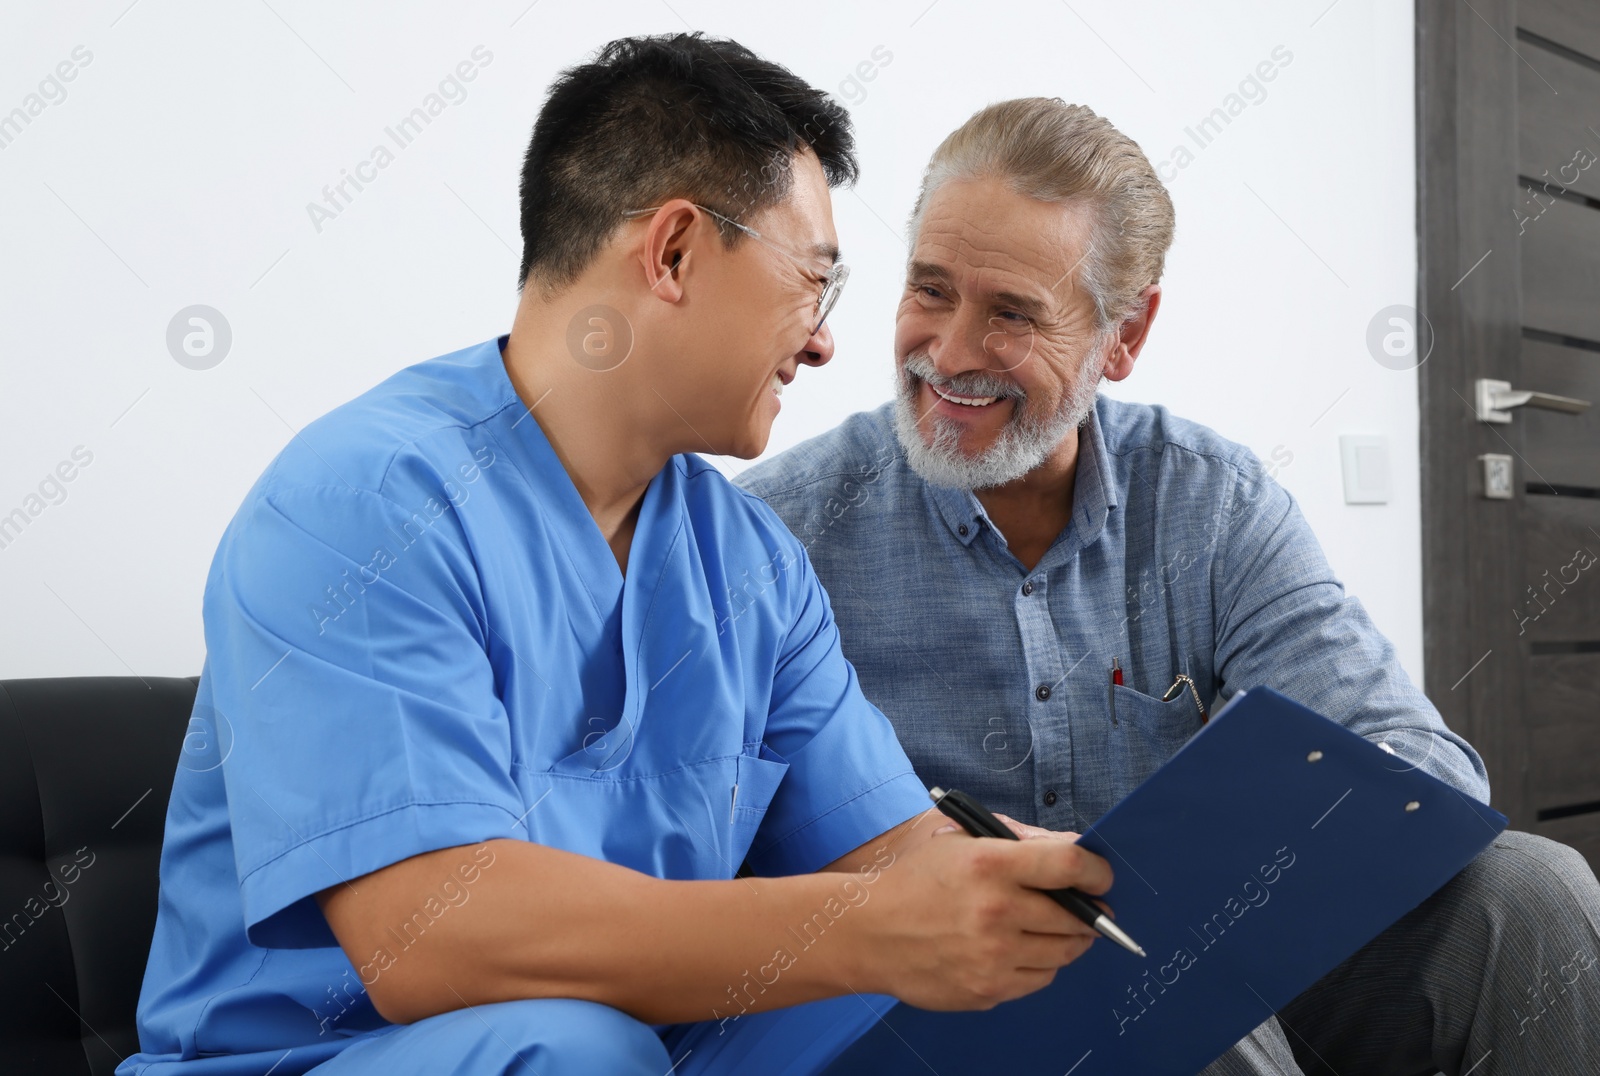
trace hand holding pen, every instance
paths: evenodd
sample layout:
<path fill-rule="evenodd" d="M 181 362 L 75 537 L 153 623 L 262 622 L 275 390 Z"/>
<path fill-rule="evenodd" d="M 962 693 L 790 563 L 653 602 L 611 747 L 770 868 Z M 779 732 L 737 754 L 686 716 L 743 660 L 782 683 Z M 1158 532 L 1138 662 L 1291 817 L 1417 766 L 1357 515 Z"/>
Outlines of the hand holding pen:
<path fill-rule="evenodd" d="M 973 836 L 1017 840 L 1017 835 L 977 801 L 956 790 L 948 791 L 935 787 L 929 790 L 930 797 L 940 811 L 955 821 Z M 1146 957 L 1145 951 L 1084 893 L 1074 888 L 1052 890 L 1040 890 L 1077 918 L 1127 950 L 1141 957 Z"/>

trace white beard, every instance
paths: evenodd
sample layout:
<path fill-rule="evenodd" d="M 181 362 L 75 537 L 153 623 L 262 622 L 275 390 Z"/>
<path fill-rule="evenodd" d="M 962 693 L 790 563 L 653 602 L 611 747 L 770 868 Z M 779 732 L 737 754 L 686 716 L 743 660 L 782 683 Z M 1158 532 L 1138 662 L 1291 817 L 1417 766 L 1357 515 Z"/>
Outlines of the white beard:
<path fill-rule="evenodd" d="M 966 490 L 994 488 L 1021 478 L 1041 465 L 1069 432 L 1082 425 L 1094 407 L 1098 385 L 1103 376 L 1099 366 L 1102 338 L 1098 337 L 1087 353 L 1074 382 L 1069 385 L 1060 406 L 1053 414 L 1035 415 L 1029 409 L 1024 394 L 1015 384 L 978 371 L 948 380 L 939 376 L 926 352 L 910 354 L 896 376 L 895 432 L 909 465 L 924 480 L 935 485 Z M 937 414 L 931 416 L 933 435 L 931 443 L 925 440 L 918 424 L 918 387 L 920 380 L 962 395 L 1010 397 L 1015 401 L 1013 415 L 990 448 L 974 456 L 962 452 L 959 441 L 962 425 Z"/>

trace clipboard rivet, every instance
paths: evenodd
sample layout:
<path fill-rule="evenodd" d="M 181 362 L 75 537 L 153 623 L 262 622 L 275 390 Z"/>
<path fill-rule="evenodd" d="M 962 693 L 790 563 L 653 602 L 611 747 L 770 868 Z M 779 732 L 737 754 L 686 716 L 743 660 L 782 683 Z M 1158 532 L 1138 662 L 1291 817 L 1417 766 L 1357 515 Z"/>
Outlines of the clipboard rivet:
<path fill-rule="evenodd" d="M 1405 805 L 1405 811 L 1410 812 L 1416 811 L 1420 806 L 1419 801 L 1412 800 Z"/>
<path fill-rule="evenodd" d="M 1314 763 L 1318 761 L 1323 757 L 1323 753 L 1319 750 L 1313 750 L 1308 754 L 1307 759 L 1308 762 Z"/>

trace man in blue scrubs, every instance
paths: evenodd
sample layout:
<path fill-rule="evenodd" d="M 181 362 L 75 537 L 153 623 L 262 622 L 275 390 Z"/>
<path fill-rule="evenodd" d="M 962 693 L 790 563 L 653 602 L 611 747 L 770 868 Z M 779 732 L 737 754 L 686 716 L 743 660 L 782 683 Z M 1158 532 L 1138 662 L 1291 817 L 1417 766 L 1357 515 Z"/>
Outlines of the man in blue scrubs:
<path fill-rule="evenodd" d="M 968 792 L 1028 823 L 1081 832 L 1176 752 L 1206 719 L 1203 709 L 1259 684 L 1276 687 L 1473 798 L 1489 799 L 1485 765 L 1402 670 L 1393 648 L 1336 578 L 1296 503 L 1246 448 L 1163 408 L 1099 397 L 1098 382 L 1128 378 L 1155 319 L 1175 215 L 1166 191 L 1139 146 L 1086 107 L 1038 98 L 1000 102 L 976 113 L 935 150 L 912 216 L 906 282 L 895 320 L 896 399 L 739 476 L 739 484 L 765 497 L 801 538 L 835 605 L 844 651 L 925 781 Z M 1577 851 L 1537 835 L 1508 831 L 1453 880 L 1207 1068 L 1204 1076 L 1267 1074 L 1593 1073 L 1600 1070 L 1600 989 L 1572 985 L 1600 962 L 1600 883 Z"/>
<path fill-rule="evenodd" d="M 142 1050 L 118 1074 L 678 1073 L 815 1071 L 897 997 L 928 1008 L 978 1009 L 1036 990 L 1092 943 L 1091 932 L 1036 890 L 1071 885 L 1105 893 L 1110 868 L 1068 840 L 976 841 L 926 819 L 927 798 L 884 716 L 863 698 L 803 549 L 769 508 L 689 452 L 758 455 L 798 367 L 825 364 L 834 347 L 823 321 L 842 283 L 828 189 L 856 174 L 846 116 L 818 90 L 733 43 L 683 36 L 618 41 L 556 82 L 533 132 L 522 175 L 523 292 L 511 333 L 405 369 L 297 434 L 249 492 L 220 543 L 205 589 L 206 664 L 168 812 L 158 920 L 138 1013 Z"/>

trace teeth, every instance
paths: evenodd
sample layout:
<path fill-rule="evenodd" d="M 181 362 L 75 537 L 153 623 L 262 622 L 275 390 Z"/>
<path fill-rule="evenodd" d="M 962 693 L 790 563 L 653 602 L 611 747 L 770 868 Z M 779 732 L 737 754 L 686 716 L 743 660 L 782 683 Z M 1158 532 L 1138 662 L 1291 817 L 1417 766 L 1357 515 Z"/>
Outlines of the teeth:
<path fill-rule="evenodd" d="M 930 386 L 937 395 L 944 399 L 953 403 L 969 406 L 985 406 L 998 400 L 999 396 L 983 397 L 960 397 L 949 395 L 930 383 Z"/>
<path fill-rule="evenodd" d="M 776 395 L 781 396 L 784 388 L 780 375 L 775 373 L 772 378 L 771 383 L 771 390 Z"/>

